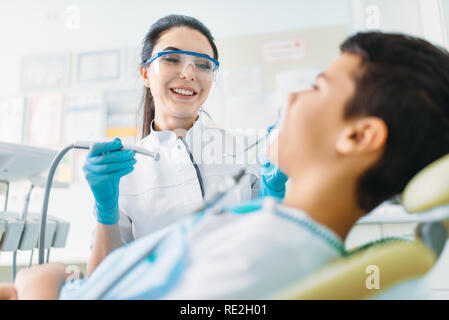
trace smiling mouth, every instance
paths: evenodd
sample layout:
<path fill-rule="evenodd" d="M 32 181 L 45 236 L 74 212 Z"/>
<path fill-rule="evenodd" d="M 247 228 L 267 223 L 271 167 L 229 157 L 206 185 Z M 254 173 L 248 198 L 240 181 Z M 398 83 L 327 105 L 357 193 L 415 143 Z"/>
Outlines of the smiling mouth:
<path fill-rule="evenodd" d="M 195 91 L 189 89 L 179 88 L 170 88 L 170 91 L 179 96 L 186 97 L 192 97 L 197 95 L 198 93 Z"/>

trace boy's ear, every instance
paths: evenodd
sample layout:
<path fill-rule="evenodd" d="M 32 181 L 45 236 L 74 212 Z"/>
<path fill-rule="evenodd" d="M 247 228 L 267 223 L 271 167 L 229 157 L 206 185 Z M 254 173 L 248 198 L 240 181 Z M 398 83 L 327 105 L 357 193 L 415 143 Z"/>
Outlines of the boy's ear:
<path fill-rule="evenodd" d="M 140 66 L 139 68 L 139 72 L 142 79 L 144 83 L 145 87 L 149 88 L 150 86 L 149 72 L 149 68 L 148 68 L 144 66 Z"/>
<path fill-rule="evenodd" d="M 337 139 L 335 147 L 338 153 L 346 155 L 351 154 L 365 154 L 378 151 L 384 147 L 388 136 L 388 128 L 385 122 L 381 119 L 377 117 L 367 117 L 355 120 L 346 126 L 344 128 Z"/>

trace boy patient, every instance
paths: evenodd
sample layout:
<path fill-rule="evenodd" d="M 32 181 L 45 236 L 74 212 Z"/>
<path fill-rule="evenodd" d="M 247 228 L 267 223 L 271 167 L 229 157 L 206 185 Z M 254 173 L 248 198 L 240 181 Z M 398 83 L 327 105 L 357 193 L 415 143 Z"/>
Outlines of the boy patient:
<path fill-rule="evenodd" d="M 355 222 L 384 201 L 402 192 L 405 186 L 418 171 L 449 152 L 449 54 L 423 40 L 403 35 L 376 33 L 358 33 L 341 44 L 341 53 L 317 79 L 310 89 L 289 95 L 287 116 L 276 140 L 269 147 L 268 156 L 291 180 L 282 204 L 270 198 L 247 206 L 230 209 L 221 214 L 205 213 L 171 227 L 155 235 L 150 235 L 112 252 L 97 268 L 89 278 L 71 286 L 66 283 L 67 273 L 64 265 L 58 263 L 36 266 L 19 272 L 15 284 L 3 284 L 0 291 L 2 299 L 30 299 L 85 298 L 90 289 L 102 284 L 128 254 L 153 241 L 156 236 L 165 235 L 155 253 L 142 260 L 101 297 L 108 299 L 264 299 L 344 255 L 344 241 Z"/>

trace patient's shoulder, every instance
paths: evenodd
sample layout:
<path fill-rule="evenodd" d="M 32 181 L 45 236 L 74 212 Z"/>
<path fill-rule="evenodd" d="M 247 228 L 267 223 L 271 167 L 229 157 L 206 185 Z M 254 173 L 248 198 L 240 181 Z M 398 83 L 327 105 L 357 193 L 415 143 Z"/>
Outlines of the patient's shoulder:
<path fill-rule="evenodd" d="M 237 220 L 234 226 L 236 230 L 246 230 L 248 242 L 250 237 L 258 241 L 268 241 L 271 245 L 303 246 L 304 243 L 309 247 L 317 250 L 322 249 L 326 251 L 332 251 L 344 255 L 345 252 L 343 243 L 336 233 L 313 219 L 305 212 L 301 210 L 284 206 L 278 202 L 281 200 L 274 198 L 266 198 L 251 202 L 245 205 L 233 208 L 232 213 L 242 215 L 241 221 Z"/>

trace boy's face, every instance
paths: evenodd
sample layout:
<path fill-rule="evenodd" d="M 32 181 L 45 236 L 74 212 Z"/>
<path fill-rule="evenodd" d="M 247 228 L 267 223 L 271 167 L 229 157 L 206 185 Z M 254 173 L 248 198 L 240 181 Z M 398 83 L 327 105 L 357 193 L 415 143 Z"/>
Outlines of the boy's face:
<path fill-rule="evenodd" d="M 343 53 L 318 77 L 313 87 L 305 91 L 290 94 L 286 119 L 277 139 L 278 146 L 271 144 L 268 153 L 269 158 L 275 163 L 290 177 L 299 177 L 308 170 L 315 168 L 322 169 L 325 165 L 330 165 L 338 159 L 338 151 L 336 147 L 337 140 L 348 121 L 343 119 L 344 108 L 355 92 L 355 74 L 360 70 L 361 58 L 356 54 Z"/>

